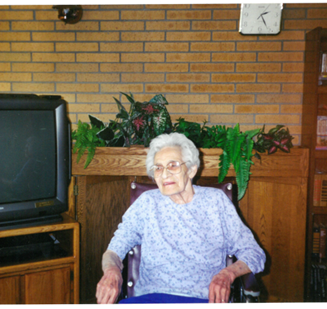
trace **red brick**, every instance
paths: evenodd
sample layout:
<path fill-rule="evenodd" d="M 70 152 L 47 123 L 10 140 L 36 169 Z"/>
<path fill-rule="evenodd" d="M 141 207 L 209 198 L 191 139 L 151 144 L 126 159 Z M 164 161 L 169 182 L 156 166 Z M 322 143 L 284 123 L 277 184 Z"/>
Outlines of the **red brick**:
<path fill-rule="evenodd" d="M 168 53 L 166 56 L 166 61 L 169 62 L 210 62 L 210 53 Z"/>
<path fill-rule="evenodd" d="M 283 42 L 283 51 L 304 51 L 305 49 L 305 43 L 304 41 L 302 42 Z"/>
<path fill-rule="evenodd" d="M 211 64 L 191 64 L 190 69 L 191 72 L 233 72 L 234 70 L 234 64 L 228 63 L 215 63 Z"/>
<path fill-rule="evenodd" d="M 116 93 L 123 92 L 131 93 L 138 92 L 143 92 L 143 84 L 125 84 L 121 83 L 115 84 L 112 83 L 108 84 L 102 84 L 101 87 L 101 92 L 118 92 Z"/>
<path fill-rule="evenodd" d="M 236 66 L 236 71 L 239 72 L 280 72 L 281 70 L 281 64 L 277 63 L 237 63 Z"/>
<path fill-rule="evenodd" d="M 213 32 L 212 39 L 214 41 L 252 41 L 257 40 L 257 37 L 255 36 L 245 36 L 236 31 L 220 31 L 216 32 Z"/>
<path fill-rule="evenodd" d="M 118 52 L 128 52 L 132 50 L 135 52 L 139 52 L 143 51 L 143 43 L 100 43 L 100 50 L 101 52 L 105 51 Z"/>
<path fill-rule="evenodd" d="M 100 63 L 113 62 L 119 62 L 120 60 L 120 55 L 117 53 L 77 53 L 76 56 L 76 62 L 96 62 Z"/>
<path fill-rule="evenodd" d="M 146 92 L 162 93 L 181 92 L 189 92 L 189 86 L 184 84 L 146 84 L 145 89 Z"/>
<path fill-rule="evenodd" d="M 190 113 L 207 113 L 211 114 L 222 113 L 233 113 L 233 106 L 229 104 L 193 104 L 191 105 L 190 106 Z"/>
<path fill-rule="evenodd" d="M 6 82 L 18 81 L 19 82 L 27 82 L 32 80 L 32 76 L 31 73 L 1 73 L 0 76 L 0 81 L 3 82 L 5 81 Z"/>
<path fill-rule="evenodd" d="M 272 94 L 274 95 L 268 94 L 258 94 L 257 97 L 257 103 L 301 103 L 301 99 L 302 99 L 301 95 L 289 94 Z"/>
<path fill-rule="evenodd" d="M 307 12 L 307 18 L 310 19 L 326 19 L 327 17 L 327 9 L 323 9 L 319 8 L 321 9 L 308 9 Z"/>
<path fill-rule="evenodd" d="M 289 61 L 303 61 L 304 57 L 304 56 L 302 52 L 286 52 L 266 53 L 260 52 L 258 55 L 258 61 L 278 62 L 284 61 L 282 62 Z"/>
<path fill-rule="evenodd" d="M 252 115 L 238 115 L 233 114 L 229 115 L 210 115 L 210 123 L 217 124 L 227 124 L 246 123 L 253 123 L 254 116 Z"/>
<path fill-rule="evenodd" d="M 213 19 L 233 19 L 238 20 L 240 16 L 240 14 L 239 10 L 225 10 L 221 9 L 219 10 L 215 10 L 213 14 Z"/>
<path fill-rule="evenodd" d="M 244 82 L 255 82 L 256 80 L 256 75 L 254 74 L 212 74 L 212 82 L 219 83 L 235 83 Z"/>
<path fill-rule="evenodd" d="M 247 113 L 260 114 L 264 113 L 269 114 L 273 113 L 275 114 L 279 113 L 279 106 L 277 105 L 259 105 L 253 104 L 255 105 L 236 105 L 235 108 L 235 113 Z"/>
<path fill-rule="evenodd" d="M 230 53 L 212 53 L 212 61 L 215 62 L 255 62 L 256 60 L 256 53 L 253 52 L 253 53 L 248 52 L 244 53 L 234 53 L 228 52 Z"/>
<path fill-rule="evenodd" d="M 193 103 L 209 103 L 209 95 L 205 94 L 199 94 L 201 95 L 195 94 L 168 94 L 167 93 L 166 98 L 169 103 L 186 103 L 184 104 Z"/>
<path fill-rule="evenodd" d="M 124 82 L 163 82 L 165 81 L 165 77 L 164 74 L 150 74 L 144 73 L 146 74 L 140 73 L 134 73 L 130 74 L 126 73 L 122 73 L 121 76 L 121 81 Z"/>
<path fill-rule="evenodd" d="M 191 92 L 205 93 L 218 92 L 220 93 L 225 92 L 234 92 L 234 85 L 230 84 L 195 84 L 191 85 Z"/>
<path fill-rule="evenodd" d="M 299 124 L 300 122 L 300 116 L 298 115 L 256 115 L 255 118 L 255 122 L 258 123 L 266 124 L 267 123 L 273 123 L 271 124 L 279 123 L 286 124 L 284 123 L 291 124 Z"/>
<path fill-rule="evenodd" d="M 254 103 L 255 97 L 255 95 L 251 94 L 252 95 L 245 94 L 247 95 L 233 94 L 221 94 L 223 95 L 218 94 L 214 94 L 212 95 L 211 96 L 211 102 L 214 103 Z"/>
<path fill-rule="evenodd" d="M 303 91 L 303 84 L 283 84 L 282 88 L 282 92 L 285 93 L 302 93 Z"/>
<path fill-rule="evenodd" d="M 237 42 L 237 51 L 280 51 L 281 49 L 281 43 L 279 42 Z"/>
<path fill-rule="evenodd" d="M 300 29 L 304 30 L 309 29 L 313 29 L 317 27 L 327 28 L 327 20 L 325 19 L 318 19 L 316 20 L 301 20 L 301 22 L 300 22 L 297 20 L 285 20 L 284 22 L 284 26 L 285 30 L 291 29 L 293 30 Z"/>
<path fill-rule="evenodd" d="M 177 32 L 167 32 L 166 36 L 166 40 L 169 41 L 208 41 L 211 39 L 211 35 L 210 32 L 195 32 L 191 31 L 187 32 L 179 32 L 175 31 Z"/>
<path fill-rule="evenodd" d="M 192 30 L 236 30 L 237 25 L 236 21 L 193 21 L 192 24 Z"/>
<path fill-rule="evenodd" d="M 169 31 L 176 30 L 190 30 L 190 22 L 188 21 L 184 21 L 180 22 L 176 21 L 150 21 L 146 22 L 146 30 L 165 30 Z M 136 29 L 132 29 L 130 30 L 134 30 Z"/>
<path fill-rule="evenodd" d="M 280 74 L 258 74 L 258 78 L 257 81 L 260 82 L 274 82 L 287 83 L 302 82 L 302 74 L 298 74 L 296 73 L 292 74 L 288 73 L 282 73 Z"/>
<path fill-rule="evenodd" d="M 197 19 L 211 19 L 212 13 L 211 15 L 211 10 L 184 10 L 186 11 L 180 10 L 170 10 L 172 11 L 167 11 L 167 19 L 176 19 L 180 20 L 184 19 L 188 19 L 192 20 Z"/>
<path fill-rule="evenodd" d="M 127 11 L 121 11 L 121 20 L 161 20 L 165 19 L 165 11 L 163 10 L 140 11 L 134 10 L 129 10 Z"/>
<path fill-rule="evenodd" d="M 144 27 L 144 22 L 128 22 L 116 21 L 104 22 L 104 21 L 100 23 L 101 31 L 132 31 L 130 30 L 137 31 L 141 31 L 145 30 Z"/>
<path fill-rule="evenodd" d="M 144 66 L 144 71 L 147 72 L 187 72 L 188 70 L 188 64 L 182 63 L 177 63 L 169 64 L 171 63 L 157 64 L 145 63 Z"/>
<path fill-rule="evenodd" d="M 280 92 L 281 88 L 279 84 L 237 84 L 236 87 L 236 91 L 239 92 L 248 92 L 252 93 L 259 92 Z"/>
<path fill-rule="evenodd" d="M 142 72 L 143 70 L 143 66 L 142 64 L 134 63 L 131 64 L 127 63 L 126 64 L 116 63 L 109 64 L 103 63 L 105 64 L 100 64 L 100 71 L 103 72 Z"/>
<path fill-rule="evenodd" d="M 121 40 L 124 41 L 163 41 L 165 38 L 165 33 L 163 32 L 122 32 L 121 35 Z"/>
<path fill-rule="evenodd" d="M 204 42 L 200 43 L 191 43 L 191 51 L 235 51 L 235 43 L 230 42 L 208 43 L 209 42 L 203 43 Z"/>
<path fill-rule="evenodd" d="M 119 82 L 120 80 L 120 75 L 116 73 L 112 74 L 104 73 L 77 73 L 77 81 L 80 82 Z"/>
<path fill-rule="evenodd" d="M 121 55 L 121 62 L 164 62 L 165 55 L 163 54 L 165 53 L 124 53 L 122 54 Z"/>
<path fill-rule="evenodd" d="M 151 52 L 160 51 L 162 52 L 167 51 L 173 51 L 178 52 L 176 51 L 184 52 L 189 50 L 189 43 L 172 43 L 174 42 L 166 43 L 146 42 L 145 45 L 145 50 L 146 52 L 153 51 Z"/>
<path fill-rule="evenodd" d="M 209 82 L 210 80 L 210 75 L 208 74 L 187 73 L 185 74 L 171 74 L 167 73 L 166 76 L 167 82 Z"/>

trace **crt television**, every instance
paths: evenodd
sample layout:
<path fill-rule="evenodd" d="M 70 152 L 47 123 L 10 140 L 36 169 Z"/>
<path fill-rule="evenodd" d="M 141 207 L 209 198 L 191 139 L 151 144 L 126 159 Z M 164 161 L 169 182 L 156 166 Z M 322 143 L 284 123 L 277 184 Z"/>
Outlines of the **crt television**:
<path fill-rule="evenodd" d="M 0 230 L 38 225 L 55 222 L 62 220 L 61 213 L 68 211 L 68 187 L 71 177 L 70 124 L 68 120 L 65 101 L 59 96 L 46 96 L 15 94 L 0 94 Z"/>

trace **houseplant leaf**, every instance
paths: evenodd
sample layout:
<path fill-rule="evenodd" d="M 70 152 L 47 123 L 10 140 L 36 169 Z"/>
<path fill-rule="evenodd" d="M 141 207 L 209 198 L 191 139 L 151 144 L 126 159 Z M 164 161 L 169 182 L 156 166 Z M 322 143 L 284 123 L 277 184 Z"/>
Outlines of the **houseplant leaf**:
<path fill-rule="evenodd" d="M 89 116 L 89 117 L 92 127 L 98 127 L 96 128 L 101 129 L 105 127 L 104 123 L 101 120 L 94 116 L 90 115 Z"/>

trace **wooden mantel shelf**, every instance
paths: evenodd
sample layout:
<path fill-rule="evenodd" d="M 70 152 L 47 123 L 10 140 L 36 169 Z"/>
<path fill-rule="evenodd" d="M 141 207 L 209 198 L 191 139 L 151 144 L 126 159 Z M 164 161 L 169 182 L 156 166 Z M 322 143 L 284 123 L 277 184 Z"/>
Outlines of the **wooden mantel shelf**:
<path fill-rule="evenodd" d="M 84 154 L 79 163 L 76 164 L 77 154 L 72 154 L 72 175 L 103 175 L 146 176 L 145 162 L 148 149 L 143 147 L 114 147 L 110 148 L 104 147 L 100 147 L 96 149 L 95 155 L 92 161 L 86 169 L 84 169 L 86 154 Z M 308 163 L 309 149 L 300 147 L 293 147 L 290 153 L 286 153 L 279 151 L 271 155 L 261 154 L 261 160 L 253 158 L 254 165 L 251 168 L 252 177 L 291 177 L 308 177 Z M 218 176 L 219 157 L 222 153 L 222 149 L 200 149 L 200 154 L 201 166 L 198 174 L 202 176 Z M 232 165 L 227 176 L 235 176 L 235 172 Z"/>

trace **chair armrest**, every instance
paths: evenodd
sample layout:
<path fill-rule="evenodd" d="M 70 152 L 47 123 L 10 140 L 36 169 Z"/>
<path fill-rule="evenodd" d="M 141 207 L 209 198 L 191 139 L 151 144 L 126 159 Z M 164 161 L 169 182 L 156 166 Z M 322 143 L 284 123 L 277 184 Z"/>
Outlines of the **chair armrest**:
<path fill-rule="evenodd" d="M 259 286 L 255 277 L 253 273 L 249 273 L 240 277 L 240 280 L 245 300 L 243 301 L 248 302 L 257 302 L 260 295 L 260 291 Z"/>

